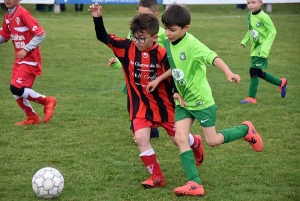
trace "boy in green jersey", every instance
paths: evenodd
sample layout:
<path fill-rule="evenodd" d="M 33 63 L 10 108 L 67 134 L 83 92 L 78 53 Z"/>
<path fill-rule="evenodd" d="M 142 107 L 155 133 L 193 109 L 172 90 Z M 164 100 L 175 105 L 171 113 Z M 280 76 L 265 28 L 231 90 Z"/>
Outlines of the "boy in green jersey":
<path fill-rule="evenodd" d="M 187 32 L 190 26 L 191 17 L 188 8 L 174 4 L 169 7 L 162 16 L 162 21 L 167 36 L 166 43 L 167 54 L 171 68 L 162 75 L 148 84 L 147 89 L 148 93 L 151 93 L 163 79 L 172 75 L 177 91 L 174 96 L 176 102 L 175 113 L 175 125 L 176 129 L 175 138 L 179 148 L 181 161 L 188 181 L 185 185 L 174 189 L 175 195 L 181 195 L 204 196 L 204 189 L 197 170 L 193 156 L 193 153 L 189 147 L 188 140 L 188 134 L 195 119 L 199 121 L 207 144 L 212 147 L 233 141 L 240 138 L 244 138 L 252 147 L 255 151 L 260 152 L 263 146 L 262 139 L 256 131 L 251 122 L 245 120 L 242 124 L 235 127 L 222 130 L 217 133 L 215 126 L 217 108 L 214 101 L 211 90 L 206 77 L 206 68 L 205 64 L 212 64 L 222 70 L 226 76 L 229 82 L 240 83 L 240 76 L 232 73 L 226 64 L 220 59 L 216 53 L 211 50 L 192 35 Z"/>
<path fill-rule="evenodd" d="M 257 89 L 259 82 L 259 78 L 260 78 L 274 85 L 278 86 L 282 98 L 286 97 L 286 92 L 287 78 L 282 78 L 280 79 L 262 70 L 268 67 L 268 59 L 272 45 L 276 35 L 276 30 L 272 21 L 268 15 L 261 9 L 262 4 L 263 4 L 262 0 L 247 0 L 247 4 L 250 11 L 247 16 L 248 20 L 248 30 L 244 38 L 241 42 L 241 46 L 244 48 L 248 41 L 251 40 L 251 64 L 249 72 L 251 77 L 248 94 L 248 97 L 240 101 L 241 104 L 256 104 L 257 100 L 256 99 Z"/>
<path fill-rule="evenodd" d="M 140 14 L 154 14 L 157 18 L 158 14 L 158 4 L 156 0 L 140 0 L 137 6 L 137 12 Z M 165 47 L 164 44 L 166 37 L 164 30 L 162 27 L 159 27 L 158 37 L 157 42 L 160 46 Z M 122 65 L 120 61 L 116 58 L 110 58 L 108 62 L 108 66 L 112 67 L 114 69 L 122 68 Z M 157 128 L 153 128 L 151 131 L 150 138 L 159 138 L 159 131 Z M 121 90 L 124 94 L 127 94 L 127 91 L 125 83 Z M 129 39 L 131 39 L 131 33 L 130 31 L 127 37 Z M 133 127 L 131 122 L 130 128 L 133 132 Z M 134 133 L 132 133 L 133 138 L 135 139 Z M 129 107 L 128 110 L 129 112 Z"/>

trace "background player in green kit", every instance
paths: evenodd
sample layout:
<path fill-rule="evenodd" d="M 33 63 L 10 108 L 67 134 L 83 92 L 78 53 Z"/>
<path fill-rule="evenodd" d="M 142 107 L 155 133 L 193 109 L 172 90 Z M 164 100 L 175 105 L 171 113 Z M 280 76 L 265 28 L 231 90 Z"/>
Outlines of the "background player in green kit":
<path fill-rule="evenodd" d="M 268 82 L 274 85 L 278 86 L 282 98 L 286 97 L 286 91 L 287 79 L 285 78 L 280 79 L 274 76 L 269 73 L 263 71 L 262 69 L 268 68 L 268 59 L 272 45 L 276 35 L 276 30 L 270 17 L 261 9 L 261 5 L 263 4 L 262 0 L 247 0 L 247 4 L 250 11 L 247 16 L 248 20 L 248 30 L 244 38 L 241 42 L 241 46 L 244 47 L 250 39 L 251 43 L 251 64 L 249 72 L 251 79 L 248 93 L 248 97 L 240 101 L 241 104 L 256 104 L 257 100 L 256 99 L 257 89 L 259 82 L 259 78 L 263 79 Z"/>
<path fill-rule="evenodd" d="M 157 18 L 158 14 L 158 4 L 156 0 L 140 0 L 137 6 L 137 12 L 140 14 L 154 14 Z M 160 46 L 165 47 L 164 44 L 166 37 L 164 30 L 162 27 L 159 27 L 158 37 L 157 42 Z M 111 58 L 110 60 L 109 58 L 108 66 L 109 66 L 115 69 L 120 68 L 122 68 L 122 65 L 120 61 L 116 58 Z M 159 131 L 157 128 L 153 128 L 151 131 L 150 138 L 158 138 L 159 136 Z M 125 83 L 121 90 L 124 94 L 127 94 L 127 91 Z M 129 32 L 127 38 L 130 39 L 131 37 L 131 32 Z M 132 131 L 133 131 L 132 125 L 132 123 L 130 127 Z M 135 139 L 134 134 L 135 133 L 132 133 L 133 138 Z"/>
<path fill-rule="evenodd" d="M 192 35 L 187 32 L 190 26 L 191 17 L 189 10 L 185 7 L 174 4 L 169 7 L 162 16 L 162 20 L 168 40 L 166 40 L 166 44 L 167 54 L 171 68 L 155 80 L 149 83 L 146 90 L 151 93 L 164 78 L 172 75 L 178 92 L 173 95 L 176 100 L 175 115 L 175 126 L 176 128 L 175 139 L 178 145 L 180 153 L 180 159 L 187 177 L 188 181 L 185 185 L 174 189 L 175 195 L 181 195 L 204 196 L 204 189 L 198 173 L 193 155 L 188 143 L 188 135 L 195 118 L 199 121 L 207 144 L 212 147 L 227 143 L 237 139 L 242 138 L 249 142 L 253 149 L 258 152 L 262 151 L 263 144 L 261 138 L 250 121 L 245 121 L 240 125 L 235 127 L 222 130 L 217 133 L 215 126 L 217 108 L 214 101 L 211 90 L 206 77 L 206 68 L 205 64 L 213 64 L 223 71 L 229 82 L 235 81 L 236 83 L 240 83 L 240 76 L 232 73 L 226 64 L 220 59 L 216 53 L 211 50 Z"/>

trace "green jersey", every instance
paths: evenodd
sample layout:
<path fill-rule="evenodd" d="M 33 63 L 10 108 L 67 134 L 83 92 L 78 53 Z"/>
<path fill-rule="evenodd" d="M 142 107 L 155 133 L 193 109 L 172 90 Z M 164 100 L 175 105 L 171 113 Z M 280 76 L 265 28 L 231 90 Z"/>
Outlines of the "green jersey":
<path fill-rule="evenodd" d="M 182 97 L 187 104 L 186 109 L 191 110 L 199 110 L 207 108 L 215 103 L 212 94 L 212 92 L 206 77 L 206 64 L 212 64 L 214 60 L 217 56 L 217 54 L 211 50 L 192 35 L 188 33 L 186 34 L 179 43 L 174 45 L 168 40 L 166 40 L 166 44 L 167 54 L 172 71 L 174 82 L 178 92 Z M 179 103 L 176 99 L 176 105 L 179 105 Z"/>
<path fill-rule="evenodd" d="M 251 43 L 251 56 L 256 56 L 266 58 L 270 55 L 271 47 L 276 36 L 276 30 L 273 23 L 268 14 L 267 14 L 262 10 L 260 10 L 255 13 L 253 13 L 249 12 L 247 16 L 248 20 L 248 30 L 244 38 L 241 42 L 241 44 L 246 45 L 246 44 L 250 39 Z"/>

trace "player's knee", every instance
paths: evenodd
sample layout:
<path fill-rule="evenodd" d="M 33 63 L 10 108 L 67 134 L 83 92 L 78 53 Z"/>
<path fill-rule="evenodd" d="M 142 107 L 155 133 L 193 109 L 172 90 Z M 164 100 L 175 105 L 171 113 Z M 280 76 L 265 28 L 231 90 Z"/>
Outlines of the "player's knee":
<path fill-rule="evenodd" d="M 205 139 L 206 144 L 210 146 L 211 147 L 215 147 L 219 145 L 220 145 L 220 143 L 218 139 L 214 138 L 208 138 L 210 139 Z"/>
<path fill-rule="evenodd" d="M 11 84 L 10 86 L 10 90 L 12 94 L 18 96 L 22 96 L 24 92 L 24 87 L 20 88 L 18 88 L 14 86 Z"/>

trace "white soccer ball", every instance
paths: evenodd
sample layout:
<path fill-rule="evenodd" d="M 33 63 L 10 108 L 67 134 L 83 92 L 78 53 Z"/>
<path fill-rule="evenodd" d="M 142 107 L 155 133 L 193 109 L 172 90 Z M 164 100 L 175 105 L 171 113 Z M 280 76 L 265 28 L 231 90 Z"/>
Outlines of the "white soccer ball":
<path fill-rule="evenodd" d="M 46 167 L 41 169 L 36 172 L 32 179 L 32 188 L 34 192 L 38 197 L 43 198 L 54 198 L 58 197 L 61 193 L 64 187 L 64 179 L 62 175 L 57 169 L 50 167 Z"/>

